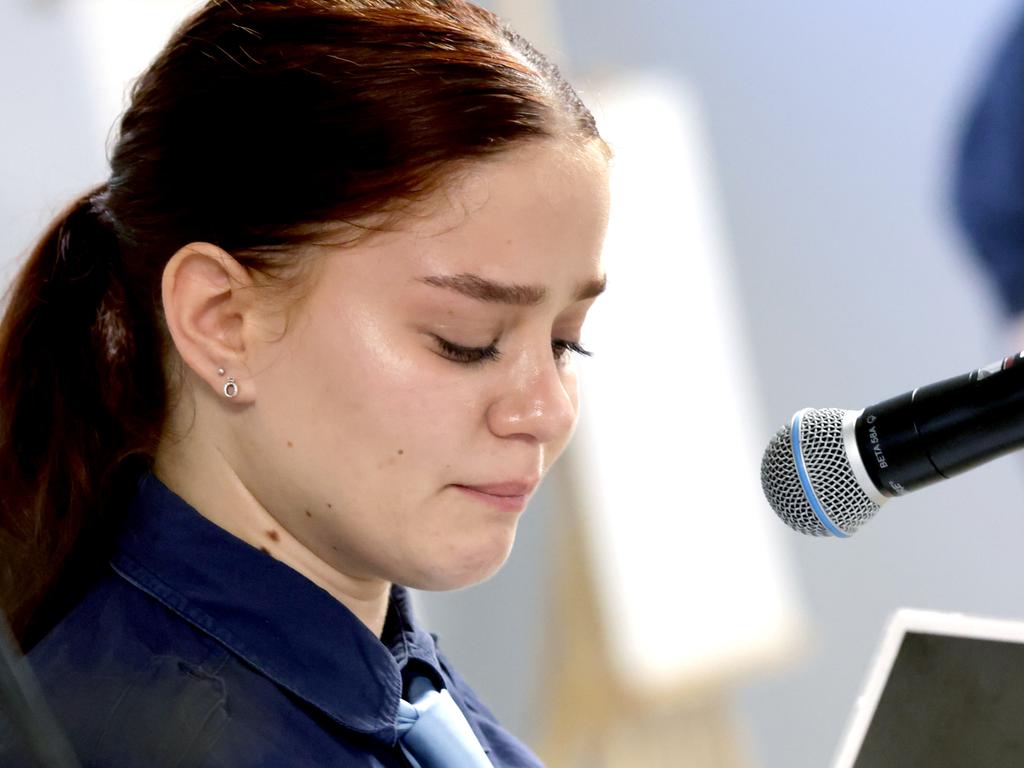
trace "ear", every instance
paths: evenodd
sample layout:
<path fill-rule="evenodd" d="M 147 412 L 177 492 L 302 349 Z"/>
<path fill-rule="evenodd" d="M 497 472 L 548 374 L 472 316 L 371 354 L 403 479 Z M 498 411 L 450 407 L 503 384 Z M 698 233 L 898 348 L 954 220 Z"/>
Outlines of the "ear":
<path fill-rule="evenodd" d="M 184 363 L 220 397 L 224 398 L 224 387 L 230 376 L 236 380 L 239 394 L 232 403 L 253 403 L 255 398 L 255 387 L 247 366 L 247 323 L 253 308 L 253 282 L 247 270 L 225 251 L 209 243 L 198 242 L 186 245 L 177 251 L 165 266 L 162 277 L 162 301 L 168 327 L 174 344 Z"/>

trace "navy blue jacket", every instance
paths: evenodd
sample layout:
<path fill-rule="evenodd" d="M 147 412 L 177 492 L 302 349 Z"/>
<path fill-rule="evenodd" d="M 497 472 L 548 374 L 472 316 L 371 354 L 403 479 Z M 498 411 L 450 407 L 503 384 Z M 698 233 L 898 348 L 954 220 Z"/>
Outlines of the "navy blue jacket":
<path fill-rule="evenodd" d="M 394 586 L 382 639 L 378 638 L 345 607 L 302 575 L 208 521 L 151 473 L 143 476 L 109 572 L 28 656 L 52 708 L 84 766 L 165 768 L 242 768 L 300 766 L 407 766 L 397 745 L 396 716 L 405 673 L 427 674 L 450 691 L 496 768 L 541 765 L 535 756 L 505 730 L 438 651 L 433 637 L 415 624 L 404 588 Z"/>

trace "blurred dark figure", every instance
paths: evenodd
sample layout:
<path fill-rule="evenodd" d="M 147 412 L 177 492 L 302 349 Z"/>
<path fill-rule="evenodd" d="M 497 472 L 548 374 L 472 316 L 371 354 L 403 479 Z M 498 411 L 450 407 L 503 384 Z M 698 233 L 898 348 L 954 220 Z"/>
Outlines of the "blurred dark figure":
<path fill-rule="evenodd" d="M 1007 318 L 1015 319 L 1024 313 L 1024 14 L 1020 14 L 1010 34 L 999 48 L 970 107 L 958 150 L 954 181 L 956 215 L 984 268 L 991 277 Z M 1017 332 L 1018 340 L 1024 343 L 1024 333 Z"/>

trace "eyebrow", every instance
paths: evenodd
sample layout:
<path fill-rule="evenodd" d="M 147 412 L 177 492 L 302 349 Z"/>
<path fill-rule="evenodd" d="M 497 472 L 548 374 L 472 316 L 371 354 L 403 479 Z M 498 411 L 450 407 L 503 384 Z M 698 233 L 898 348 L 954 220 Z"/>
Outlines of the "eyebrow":
<path fill-rule="evenodd" d="M 543 302 L 547 294 L 547 289 L 542 286 L 495 282 L 471 273 L 463 273 L 455 275 L 436 275 L 419 278 L 420 282 L 436 287 L 453 290 L 471 298 L 485 302 L 509 304 L 519 306 L 535 306 Z M 606 289 L 607 278 L 604 274 L 601 278 L 585 282 L 578 287 L 574 297 L 577 302 L 598 296 Z"/>

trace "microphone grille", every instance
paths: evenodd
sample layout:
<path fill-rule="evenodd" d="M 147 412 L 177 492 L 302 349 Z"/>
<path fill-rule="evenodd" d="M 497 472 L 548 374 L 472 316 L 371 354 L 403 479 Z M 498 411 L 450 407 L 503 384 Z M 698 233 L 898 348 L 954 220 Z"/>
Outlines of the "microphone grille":
<path fill-rule="evenodd" d="M 822 510 L 830 524 L 846 535 L 854 533 L 877 512 L 880 506 L 867 495 L 856 478 L 845 448 L 843 436 L 843 422 L 845 411 L 833 408 L 809 409 L 802 414 L 800 422 L 801 449 L 806 473 Z M 762 460 L 761 473 L 762 487 L 769 504 L 784 522 L 798 532 L 816 536 L 834 535 L 815 512 L 807 498 L 798 472 L 791 439 L 791 429 L 788 425 L 780 428 L 767 447 Z"/>

